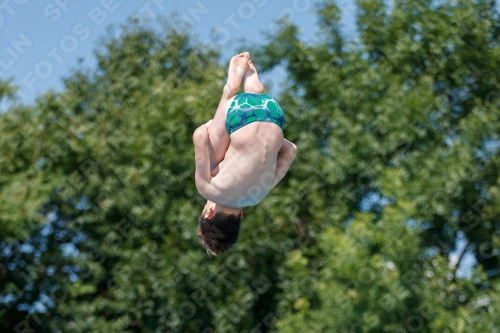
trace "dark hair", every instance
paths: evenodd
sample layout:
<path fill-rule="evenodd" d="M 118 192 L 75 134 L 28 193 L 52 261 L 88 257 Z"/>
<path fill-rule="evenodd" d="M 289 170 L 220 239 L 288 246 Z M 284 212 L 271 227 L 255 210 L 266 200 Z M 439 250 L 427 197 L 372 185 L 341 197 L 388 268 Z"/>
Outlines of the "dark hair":
<path fill-rule="evenodd" d="M 206 248 L 208 255 L 212 254 L 216 256 L 220 253 L 224 253 L 238 241 L 239 232 L 241 221 L 241 215 L 228 214 L 219 211 L 214 213 L 211 219 L 204 218 L 204 212 L 199 216 L 198 231 L 198 237 L 200 242 Z"/>

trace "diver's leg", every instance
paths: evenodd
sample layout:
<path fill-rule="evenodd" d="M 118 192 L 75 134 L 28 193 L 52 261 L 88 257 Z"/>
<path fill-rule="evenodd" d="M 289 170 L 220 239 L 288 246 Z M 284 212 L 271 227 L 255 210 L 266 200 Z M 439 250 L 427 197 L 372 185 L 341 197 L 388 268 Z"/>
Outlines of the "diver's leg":
<path fill-rule="evenodd" d="M 223 89 L 223 93 L 214 117 L 209 126 L 209 150 L 211 169 L 213 171 L 224 158 L 227 150 L 230 144 L 230 136 L 226 129 L 226 121 L 228 108 L 232 100 L 239 90 L 241 82 L 248 68 L 249 56 L 249 52 L 245 52 L 233 57 L 230 62 L 227 82 Z"/>
<path fill-rule="evenodd" d="M 262 83 L 260 82 L 256 68 L 253 63 L 250 61 L 248 63 L 248 68 L 243 78 L 242 83 L 244 92 L 258 94 L 262 94 L 264 91 L 264 87 Z"/>
<path fill-rule="evenodd" d="M 224 158 L 227 150 L 230 144 L 230 136 L 226 129 L 226 124 L 227 112 L 228 108 L 234 97 L 227 99 L 223 102 L 220 103 L 212 122 L 210 123 L 208 131 L 209 131 L 209 140 L 208 144 L 210 159 L 210 170 L 213 171 Z"/>

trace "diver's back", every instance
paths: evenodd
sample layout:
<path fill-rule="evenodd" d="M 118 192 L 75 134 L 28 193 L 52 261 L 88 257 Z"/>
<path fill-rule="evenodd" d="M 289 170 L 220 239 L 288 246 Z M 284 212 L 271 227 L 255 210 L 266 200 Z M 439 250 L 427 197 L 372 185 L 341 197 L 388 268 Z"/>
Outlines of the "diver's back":
<path fill-rule="evenodd" d="M 243 207 L 256 205 L 259 202 L 270 192 L 276 169 L 276 162 L 278 153 L 283 143 L 283 132 L 279 126 L 271 122 L 258 121 L 246 125 L 231 134 L 231 142 L 224 159 L 219 165 L 219 173 L 211 180 L 219 188 L 226 198 L 226 206 L 233 207 Z"/>

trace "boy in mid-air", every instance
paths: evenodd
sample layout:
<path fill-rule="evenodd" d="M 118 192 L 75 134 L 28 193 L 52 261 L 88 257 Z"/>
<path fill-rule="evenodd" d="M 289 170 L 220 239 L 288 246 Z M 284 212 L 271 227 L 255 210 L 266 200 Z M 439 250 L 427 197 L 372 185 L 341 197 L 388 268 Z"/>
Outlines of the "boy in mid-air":
<path fill-rule="evenodd" d="M 282 137 L 285 124 L 285 115 L 276 101 L 263 93 L 265 89 L 259 80 L 257 70 L 249 59 L 249 53 L 245 52 L 235 56 L 230 60 L 227 82 L 224 87 L 222 97 L 213 119 L 197 128 L 192 135 L 195 151 L 196 170 L 195 179 L 197 190 L 207 201 L 198 222 L 198 238 L 209 254 L 215 255 L 226 251 L 237 242 L 241 220 L 243 216 L 242 207 L 253 206 L 260 202 L 285 175 L 297 154 L 297 146 Z M 237 95 L 241 83 L 244 93 Z"/>

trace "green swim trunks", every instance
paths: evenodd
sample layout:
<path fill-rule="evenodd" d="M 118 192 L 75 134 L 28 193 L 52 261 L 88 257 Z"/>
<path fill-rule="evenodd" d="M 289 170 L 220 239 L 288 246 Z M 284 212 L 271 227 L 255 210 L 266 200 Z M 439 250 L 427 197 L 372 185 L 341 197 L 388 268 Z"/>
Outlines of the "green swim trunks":
<path fill-rule="evenodd" d="M 286 122 L 284 113 L 279 105 L 272 97 L 262 94 L 242 93 L 237 95 L 236 95 L 228 109 L 226 123 L 226 128 L 229 134 L 230 134 L 250 123 L 257 121 L 266 121 L 276 123 L 283 131 Z"/>

